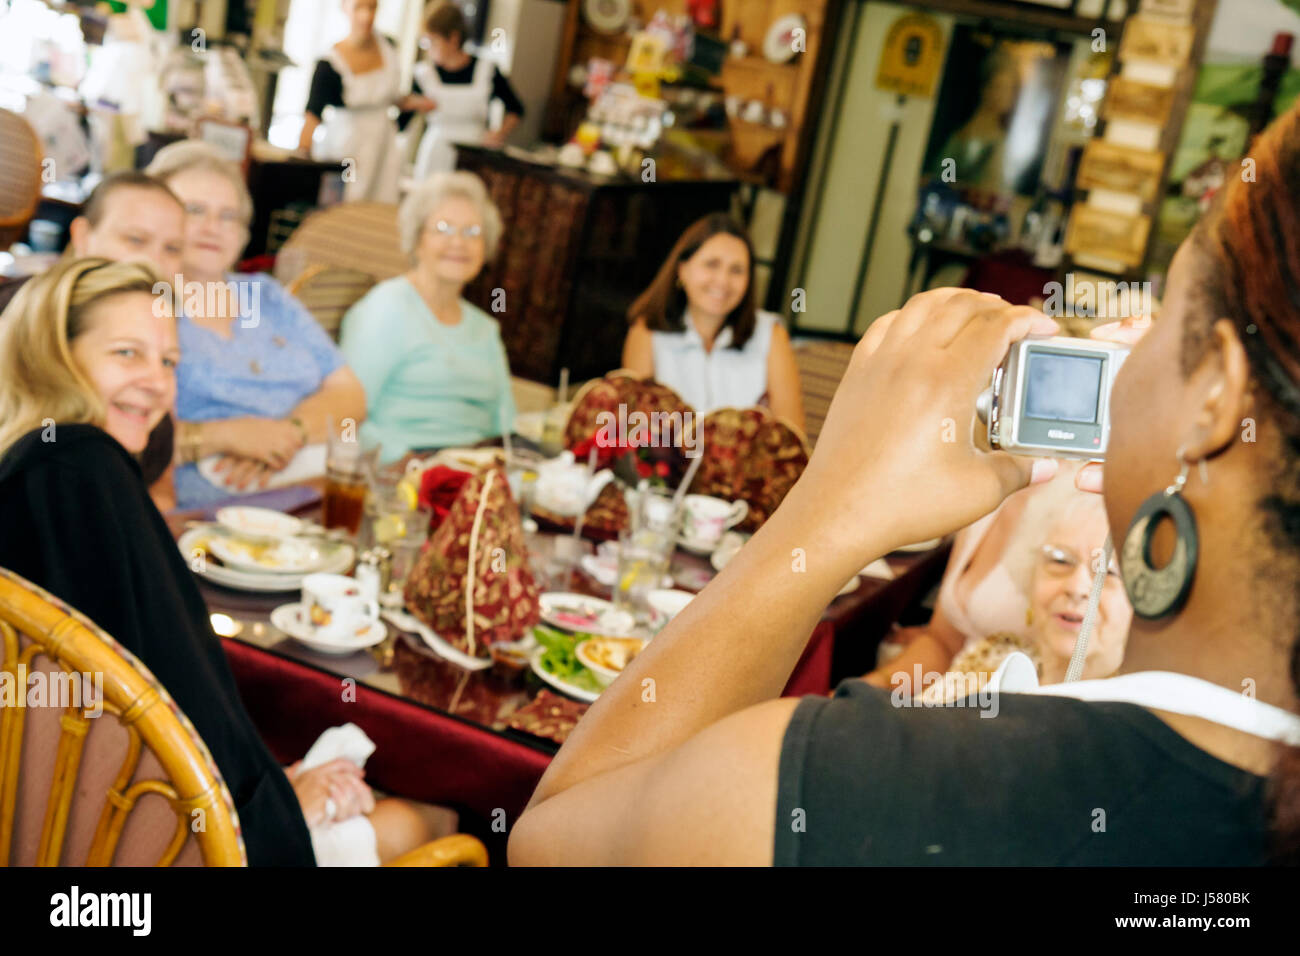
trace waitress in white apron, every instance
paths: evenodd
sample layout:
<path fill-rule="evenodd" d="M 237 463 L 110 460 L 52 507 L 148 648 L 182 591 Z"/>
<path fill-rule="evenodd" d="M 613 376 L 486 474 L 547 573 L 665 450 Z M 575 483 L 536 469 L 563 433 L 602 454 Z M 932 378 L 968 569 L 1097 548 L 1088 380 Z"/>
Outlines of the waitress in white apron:
<path fill-rule="evenodd" d="M 424 26 L 431 57 L 415 65 L 415 80 L 420 92 L 435 104 L 433 110 L 426 113 L 426 129 L 417 152 L 414 175 L 420 181 L 435 172 L 454 170 L 456 162 L 455 144 L 483 145 L 498 149 L 523 117 L 523 105 L 509 83 L 490 59 L 469 54 L 462 48 L 467 29 L 461 9 L 447 0 L 436 0 L 426 8 Z M 490 102 L 500 98 L 505 108 L 505 117 L 500 129 L 488 130 Z"/>
<path fill-rule="evenodd" d="M 316 64 L 299 145 L 300 151 L 321 160 L 344 162 L 344 201 L 367 200 L 397 203 L 398 183 L 402 159 L 397 146 L 397 128 L 390 109 L 428 111 L 434 104 L 422 96 L 401 96 L 399 59 L 392 43 L 372 31 L 377 0 L 342 0 L 350 25 L 349 35 L 331 48 L 327 55 Z M 320 141 L 313 144 L 314 134 L 324 119 L 325 131 Z"/>

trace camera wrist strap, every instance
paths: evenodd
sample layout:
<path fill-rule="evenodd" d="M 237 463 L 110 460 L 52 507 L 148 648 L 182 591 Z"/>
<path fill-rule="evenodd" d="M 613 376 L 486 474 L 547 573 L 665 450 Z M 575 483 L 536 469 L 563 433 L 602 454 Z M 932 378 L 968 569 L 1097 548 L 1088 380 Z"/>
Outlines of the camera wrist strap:
<path fill-rule="evenodd" d="M 1108 573 L 1113 550 L 1112 536 L 1108 534 L 1104 545 L 1102 559 L 1095 571 L 1084 619 L 1067 670 L 1064 682 L 1074 682 L 1081 678 L 1090 640 L 1097 618 L 1101 596 Z"/>

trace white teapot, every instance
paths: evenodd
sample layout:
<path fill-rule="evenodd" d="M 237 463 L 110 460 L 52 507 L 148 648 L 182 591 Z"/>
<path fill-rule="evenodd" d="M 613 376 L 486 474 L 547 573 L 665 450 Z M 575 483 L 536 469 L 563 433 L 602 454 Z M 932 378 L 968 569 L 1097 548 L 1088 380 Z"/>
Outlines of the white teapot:
<path fill-rule="evenodd" d="M 572 452 L 567 450 L 555 458 L 543 463 L 537 467 L 538 478 L 535 485 L 534 496 L 537 506 L 564 517 L 574 517 L 586 511 L 596 499 L 605 486 L 615 478 L 611 470 L 604 469 L 592 475 L 584 464 L 577 463 Z"/>

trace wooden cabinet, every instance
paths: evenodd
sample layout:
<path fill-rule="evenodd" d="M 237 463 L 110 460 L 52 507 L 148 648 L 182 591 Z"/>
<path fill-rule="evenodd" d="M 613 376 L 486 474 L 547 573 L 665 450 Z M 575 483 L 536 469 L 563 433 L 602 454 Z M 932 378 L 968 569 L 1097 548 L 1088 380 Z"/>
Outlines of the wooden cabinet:
<path fill-rule="evenodd" d="M 501 212 L 505 228 L 497 256 L 467 290 L 467 298 L 498 320 L 513 374 L 554 385 L 562 368 L 568 367 L 573 382 L 595 377 L 620 366 L 628 307 L 652 279 L 681 233 L 695 220 L 710 212 L 730 209 L 735 181 L 663 181 L 650 183 L 601 177 L 527 162 L 493 150 L 462 146 L 458 150 L 458 167 L 480 175 Z"/>
<path fill-rule="evenodd" d="M 817 66 L 823 55 L 822 45 L 828 0 L 721 0 L 721 21 L 716 37 L 728 44 L 736 35 L 749 47 L 746 57 L 725 56 L 720 74 L 709 83 L 722 97 L 736 97 L 742 105 L 757 100 L 767 112 L 779 109 L 785 123 L 750 122 L 739 116 L 728 117 L 726 161 L 739 177 L 789 192 L 802 173 L 801 145 L 810 120 L 809 113 Z M 581 0 L 569 0 L 569 10 L 544 128 L 547 138 L 559 142 L 570 138 L 586 111 L 588 102 L 567 81 L 572 66 L 585 64 L 592 58 L 610 59 L 622 68 L 630 47 L 629 34 L 606 35 L 585 24 L 580 11 Z M 806 31 L 802 51 L 783 64 L 770 62 L 763 55 L 763 43 L 772 24 L 791 13 L 803 17 Z M 661 8 L 672 17 L 687 13 L 686 0 L 633 0 L 633 10 L 644 24 Z"/>

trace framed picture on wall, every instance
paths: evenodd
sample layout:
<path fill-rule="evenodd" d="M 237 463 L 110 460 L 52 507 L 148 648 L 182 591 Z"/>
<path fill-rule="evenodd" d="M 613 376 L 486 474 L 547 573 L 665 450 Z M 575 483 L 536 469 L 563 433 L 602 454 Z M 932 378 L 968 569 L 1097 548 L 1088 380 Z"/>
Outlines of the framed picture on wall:
<path fill-rule="evenodd" d="M 1144 203 L 1154 201 L 1158 190 L 1165 160 L 1164 153 L 1133 149 L 1094 138 L 1087 144 L 1077 173 L 1076 184 L 1084 189 L 1103 189 L 1139 195 Z"/>

